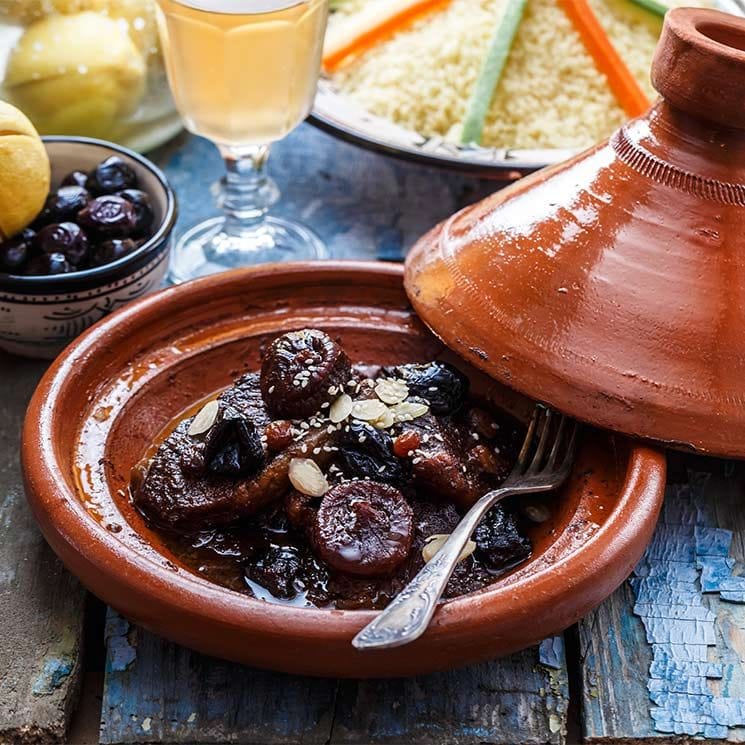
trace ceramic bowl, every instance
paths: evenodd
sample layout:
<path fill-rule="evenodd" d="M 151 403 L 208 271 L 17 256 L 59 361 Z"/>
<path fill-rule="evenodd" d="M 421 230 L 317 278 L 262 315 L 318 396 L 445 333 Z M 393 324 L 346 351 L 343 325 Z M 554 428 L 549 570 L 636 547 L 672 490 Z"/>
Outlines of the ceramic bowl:
<path fill-rule="evenodd" d="M 22 276 L 0 273 L 0 349 L 28 357 L 52 358 L 67 344 L 89 326 L 110 312 L 160 286 L 166 272 L 171 244 L 171 234 L 177 216 L 176 198 L 163 173 L 151 162 L 137 153 L 107 142 L 87 138 L 50 136 L 43 138 L 52 165 L 52 187 L 56 187 L 64 176 L 72 170 L 88 170 L 112 155 L 118 155 L 136 171 L 142 189 L 150 195 L 154 209 L 156 229 L 154 235 L 135 252 L 106 266 L 55 276 Z"/>
<path fill-rule="evenodd" d="M 130 305 L 103 320 L 74 342 L 52 365 L 31 401 L 23 435 L 22 458 L 29 502 L 47 540 L 68 567 L 96 595 L 134 621 L 159 634 L 206 653 L 265 668 L 301 674 L 360 677 L 409 675 L 457 666 L 521 649 L 569 626 L 608 596 L 630 573 L 651 536 L 662 499 L 666 462 L 663 453 L 613 434 L 591 431 L 584 438 L 570 483 L 556 495 L 552 518 L 533 532 L 534 551 L 530 560 L 486 590 L 444 602 L 427 632 L 413 644 L 395 649 L 363 652 L 353 649 L 351 639 L 373 616 L 374 612 L 300 608 L 263 602 L 213 584 L 187 569 L 133 508 L 128 497 L 129 472 L 164 426 L 197 400 L 228 385 L 240 372 L 258 368 L 260 343 L 289 330 L 315 325 L 336 336 L 356 361 L 389 363 L 447 357 L 448 352 L 411 311 L 404 292 L 400 266 L 326 262 L 269 266 L 226 273 L 162 291 Z M 481 393 L 521 417 L 530 413 L 533 404 L 459 361 Z"/>

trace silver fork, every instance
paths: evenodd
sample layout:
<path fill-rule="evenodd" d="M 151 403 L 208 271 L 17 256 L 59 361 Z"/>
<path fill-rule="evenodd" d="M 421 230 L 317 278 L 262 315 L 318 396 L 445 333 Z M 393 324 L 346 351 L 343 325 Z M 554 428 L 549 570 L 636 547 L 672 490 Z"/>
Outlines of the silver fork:
<path fill-rule="evenodd" d="M 352 644 L 359 649 L 391 648 L 412 642 L 424 633 L 434 614 L 438 602 L 465 546 L 479 523 L 489 510 L 499 502 L 509 496 L 550 491 L 557 488 L 567 479 L 572 467 L 576 442 L 577 423 L 540 405 L 534 412 L 516 464 L 508 477 L 500 487 L 488 493 L 473 505 L 438 552 L 376 618 L 354 637 Z"/>

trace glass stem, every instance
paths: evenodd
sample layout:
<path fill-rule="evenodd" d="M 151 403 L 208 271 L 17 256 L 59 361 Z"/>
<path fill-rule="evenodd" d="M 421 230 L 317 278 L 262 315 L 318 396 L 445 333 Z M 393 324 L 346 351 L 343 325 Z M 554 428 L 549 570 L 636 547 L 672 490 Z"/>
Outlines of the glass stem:
<path fill-rule="evenodd" d="M 268 145 L 237 147 L 220 146 L 220 151 L 226 166 L 226 173 L 221 182 L 221 191 L 219 203 L 225 214 L 224 233 L 232 237 L 240 238 L 261 232 L 267 211 L 279 200 L 280 193 L 276 183 L 265 174 L 265 167 L 270 149 Z"/>

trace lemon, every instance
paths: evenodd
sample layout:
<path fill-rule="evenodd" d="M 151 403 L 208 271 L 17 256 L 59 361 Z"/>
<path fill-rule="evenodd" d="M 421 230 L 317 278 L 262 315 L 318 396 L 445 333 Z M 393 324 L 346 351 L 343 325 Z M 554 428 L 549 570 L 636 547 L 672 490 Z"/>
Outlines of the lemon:
<path fill-rule="evenodd" d="M 12 101 L 22 108 L 35 123 L 42 134 L 65 134 L 103 137 L 136 109 L 145 90 L 146 67 L 143 57 L 129 36 L 126 25 L 98 13 L 88 11 L 69 15 L 51 15 L 36 21 L 29 26 L 10 55 L 6 72 L 5 87 Z"/>
<path fill-rule="evenodd" d="M 155 18 L 154 0 L 0 0 L 0 21 L 5 17 L 11 21 L 24 24 L 28 24 L 51 14 L 74 14 L 86 11 L 95 11 L 103 14 L 124 24 L 131 38 L 140 51 L 146 56 L 157 53 L 159 49 L 159 42 Z"/>
<path fill-rule="evenodd" d="M 0 101 L 0 237 L 5 238 L 11 236 L 25 227 L 38 215 L 49 193 L 50 181 L 50 164 L 46 150 L 37 132 L 27 117 L 20 111 L 6 102 Z"/>

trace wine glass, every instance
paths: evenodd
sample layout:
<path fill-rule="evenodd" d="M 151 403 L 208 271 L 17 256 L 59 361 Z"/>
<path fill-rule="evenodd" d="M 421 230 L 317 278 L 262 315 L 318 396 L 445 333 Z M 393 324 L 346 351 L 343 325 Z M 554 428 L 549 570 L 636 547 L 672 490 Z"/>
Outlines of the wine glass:
<path fill-rule="evenodd" d="M 178 238 L 171 258 L 171 281 L 179 282 L 231 268 L 267 262 L 326 258 L 325 245 L 307 226 L 266 214 L 279 197 L 279 189 L 264 171 L 271 144 L 291 132 L 310 112 L 315 94 L 320 67 L 329 0 L 158 0 L 158 21 L 169 80 L 176 104 L 188 129 L 215 142 L 227 166 L 218 202 L 224 213 L 193 226 Z"/>

